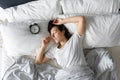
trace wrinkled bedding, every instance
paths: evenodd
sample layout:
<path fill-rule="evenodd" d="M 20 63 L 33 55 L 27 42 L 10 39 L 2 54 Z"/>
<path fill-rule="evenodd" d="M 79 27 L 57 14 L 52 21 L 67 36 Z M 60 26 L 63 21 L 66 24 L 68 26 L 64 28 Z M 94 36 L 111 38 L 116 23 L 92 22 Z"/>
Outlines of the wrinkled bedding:
<path fill-rule="evenodd" d="M 72 80 L 94 80 L 93 77 L 93 72 L 91 71 L 90 70 L 88 67 L 83 67 L 77 66 L 65 69 L 63 69 L 59 70 L 58 68 L 54 67 L 49 64 L 46 63 L 38 65 L 34 64 L 34 60 L 30 58 L 24 57 L 25 56 L 18 58 L 15 63 L 11 66 L 9 68 L 6 72 L 3 77 L 3 80 L 12 80 L 10 79 L 15 80 L 69 80 L 67 79 Z"/>
<path fill-rule="evenodd" d="M 23 56 L 19 58 L 18 58 L 13 65 L 9 67 L 9 68 L 6 72 L 3 77 L 3 80 L 55 80 L 54 78 L 56 71 L 57 73 L 57 68 L 54 67 L 46 63 L 38 65 L 34 64 L 34 60 L 32 58 L 28 58 L 28 57 Z"/>
<path fill-rule="evenodd" d="M 80 66 L 76 65 L 78 66 L 71 66 L 65 69 L 62 69 L 58 71 L 55 77 L 55 80 L 94 80 L 94 72 L 87 66 Z"/>
<path fill-rule="evenodd" d="M 86 60 L 91 69 L 94 71 L 95 75 L 95 80 L 118 80 L 117 77 L 116 69 L 115 68 L 116 66 L 112 57 L 108 51 L 102 48 L 98 48 L 94 49 L 89 52 L 88 53 L 86 57 Z"/>
<path fill-rule="evenodd" d="M 117 77 L 115 69 L 115 65 L 112 59 L 109 55 L 107 51 L 106 50 L 102 48 L 97 48 L 99 49 L 94 49 L 89 52 L 88 53 L 86 57 L 87 63 L 88 61 L 88 66 L 94 71 L 92 72 L 88 67 L 80 66 L 74 66 L 64 69 L 59 69 L 47 63 L 42 64 L 38 65 L 34 64 L 34 59 L 27 56 L 23 56 L 17 59 L 13 65 L 9 67 L 5 74 L 4 75 L 2 79 L 3 80 L 94 80 L 93 77 L 93 72 L 95 73 L 94 76 L 95 80 L 117 80 Z"/>

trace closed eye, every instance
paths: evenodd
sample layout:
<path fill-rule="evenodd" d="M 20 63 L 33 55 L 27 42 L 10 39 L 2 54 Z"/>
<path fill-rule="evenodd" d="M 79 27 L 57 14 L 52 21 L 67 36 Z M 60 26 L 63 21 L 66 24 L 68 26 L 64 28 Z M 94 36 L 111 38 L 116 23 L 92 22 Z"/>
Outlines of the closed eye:
<path fill-rule="evenodd" d="M 57 31 L 54 31 L 50 34 L 54 34 L 58 32 Z"/>

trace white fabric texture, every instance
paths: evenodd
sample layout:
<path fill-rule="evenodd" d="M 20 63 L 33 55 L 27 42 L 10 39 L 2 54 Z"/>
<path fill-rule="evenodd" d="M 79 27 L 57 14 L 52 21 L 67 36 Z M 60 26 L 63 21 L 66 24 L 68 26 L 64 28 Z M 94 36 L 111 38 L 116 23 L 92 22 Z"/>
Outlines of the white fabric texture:
<path fill-rule="evenodd" d="M 0 31 L 0 48 L 2 48 L 2 42 L 3 44 L 1 33 Z"/>
<path fill-rule="evenodd" d="M 13 7 L 5 9 L 5 12 L 7 16 L 6 19 L 8 22 L 19 21 L 23 20 L 24 21 L 27 19 L 34 19 L 49 20 L 55 18 L 58 14 L 62 13 L 61 6 L 60 8 L 59 0 L 51 0 L 53 1 L 47 0 L 34 0 L 36 1 L 29 2 L 25 4 L 23 4 Z"/>
<path fill-rule="evenodd" d="M 116 67 L 115 63 L 112 58 L 110 54 L 108 53 L 110 52 L 102 48 L 97 48 L 95 49 L 94 49 L 87 53 L 86 60 L 91 69 L 93 70 L 95 74 L 95 78 L 97 78 L 94 80 L 118 80 L 117 77 L 117 75 L 115 67 Z"/>
<path fill-rule="evenodd" d="M 87 15 L 85 16 L 86 20 L 86 28 L 85 37 L 83 41 L 84 47 L 84 48 L 88 48 L 101 47 L 109 47 L 120 46 L 120 36 L 119 38 L 120 32 L 120 15 L 118 14 L 115 14 L 111 15 L 98 15 L 94 16 L 90 15 L 91 16 Z M 72 23 L 68 23 L 64 25 L 66 25 L 66 26 L 70 31 L 71 32 L 73 33 L 75 30 L 75 25 Z M 61 18 L 69 17 L 69 15 L 60 15 L 62 16 L 58 16 Z"/>
<path fill-rule="evenodd" d="M 47 30 L 47 28 L 48 22 L 37 20 L 30 20 L 28 21 L 24 21 L 9 23 L 1 24 L 0 26 L 1 34 L 3 37 L 3 45 L 7 52 L 7 55 L 10 57 L 18 57 L 24 55 L 28 55 L 35 56 L 36 54 L 36 50 L 39 49 L 41 42 L 41 40 L 45 37 L 49 36 L 49 34 Z M 38 34 L 32 34 L 30 31 L 30 30 L 29 26 L 34 23 L 37 23 L 39 25 L 41 30 L 40 31 Z M 53 41 L 52 40 L 49 46 L 48 47 L 49 49 L 50 45 L 54 45 L 53 44 Z"/>
<path fill-rule="evenodd" d="M 51 58 L 55 58 L 60 66 L 63 68 L 66 68 L 72 66 L 78 65 L 82 66 L 83 64 L 83 66 L 87 65 L 85 59 L 83 52 L 83 44 L 82 46 L 83 34 L 81 37 L 76 31 L 71 37 L 61 49 L 57 48 L 57 46 L 56 46 L 52 48 L 46 53 L 46 57 Z"/>
<path fill-rule="evenodd" d="M 15 60 L 15 64 L 13 64 L 13 65 L 9 67 L 1 80 L 12 80 L 10 79 L 15 80 L 55 80 L 54 78 L 57 71 L 57 68 L 54 67 L 46 63 L 38 65 L 37 66 L 34 62 L 34 59 L 31 58 L 27 56 L 21 56 L 21 57 Z"/>
<path fill-rule="evenodd" d="M 5 23 L 5 16 L 6 16 L 3 8 L 0 7 L 0 23 L 1 25 L 4 21 Z M 0 49 L 2 46 L 2 40 L 1 31 L 0 34 Z"/>
<path fill-rule="evenodd" d="M 1 78 L 1 73 L 2 75 L 1 69 L 2 71 L 2 64 L 1 66 L 2 60 L 1 62 L 2 58 L 2 48 L 0 48 L 0 56 L 1 54 L 0 59 L 0 80 Z"/>
<path fill-rule="evenodd" d="M 95 14 L 101 14 L 114 13 L 118 13 L 119 5 L 119 0 L 61 0 L 61 4 L 63 11 L 64 14 L 82 13 Z"/>
<path fill-rule="evenodd" d="M 6 14 L 4 9 L 0 7 L 0 24 L 4 22 L 5 22 L 6 18 Z"/>
<path fill-rule="evenodd" d="M 119 10 L 120 8 L 120 0 L 119 1 Z"/>
<path fill-rule="evenodd" d="M 6 52 L 5 48 L 2 48 L 1 55 L 2 53 L 1 57 L 2 55 L 1 59 L 0 63 L 1 61 L 0 66 L 1 67 L 0 74 L 0 80 L 3 80 L 1 79 L 7 69 L 15 62 L 13 58 L 8 56 L 7 54 L 7 50 Z"/>
<path fill-rule="evenodd" d="M 70 66 L 69 68 L 58 70 L 58 71 L 55 77 L 55 80 L 94 80 L 94 74 L 92 70 L 87 66 L 80 66 L 76 65 L 78 66 Z"/>

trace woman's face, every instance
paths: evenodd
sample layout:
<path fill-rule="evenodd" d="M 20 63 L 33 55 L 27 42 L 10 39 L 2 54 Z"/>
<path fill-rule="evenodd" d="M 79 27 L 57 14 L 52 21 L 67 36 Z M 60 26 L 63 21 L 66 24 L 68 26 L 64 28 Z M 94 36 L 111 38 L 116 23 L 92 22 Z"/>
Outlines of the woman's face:
<path fill-rule="evenodd" d="M 64 36 L 64 31 L 60 31 L 57 27 L 53 27 L 51 30 L 51 36 L 56 43 L 58 43 L 63 40 Z"/>

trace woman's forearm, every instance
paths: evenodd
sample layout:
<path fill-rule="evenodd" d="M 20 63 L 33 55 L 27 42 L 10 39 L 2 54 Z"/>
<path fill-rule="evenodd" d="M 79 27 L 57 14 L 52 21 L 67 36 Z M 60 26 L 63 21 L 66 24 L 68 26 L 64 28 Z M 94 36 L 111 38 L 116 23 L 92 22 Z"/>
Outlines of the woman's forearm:
<path fill-rule="evenodd" d="M 45 48 L 46 47 L 41 47 L 38 52 L 35 58 L 35 63 L 38 64 L 42 63 L 44 58 Z"/>
<path fill-rule="evenodd" d="M 48 43 L 49 45 L 50 40 L 50 37 L 45 37 L 42 41 L 41 46 L 38 53 L 37 54 L 35 58 L 35 63 L 38 64 L 45 62 L 49 60 L 49 58 L 45 57 L 45 48 L 46 50 Z"/>
<path fill-rule="evenodd" d="M 82 20 L 83 18 L 84 20 L 84 16 L 71 16 L 73 17 L 66 18 L 62 20 L 62 24 L 69 23 L 76 23 Z"/>
<path fill-rule="evenodd" d="M 86 25 L 86 21 L 84 16 L 75 16 L 67 18 L 66 18 L 62 20 L 61 21 L 62 24 L 69 23 L 76 23 L 76 30 L 80 36 L 81 35 L 84 34 Z"/>

